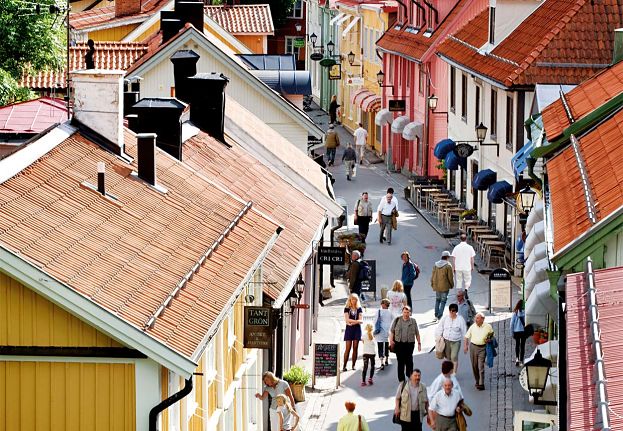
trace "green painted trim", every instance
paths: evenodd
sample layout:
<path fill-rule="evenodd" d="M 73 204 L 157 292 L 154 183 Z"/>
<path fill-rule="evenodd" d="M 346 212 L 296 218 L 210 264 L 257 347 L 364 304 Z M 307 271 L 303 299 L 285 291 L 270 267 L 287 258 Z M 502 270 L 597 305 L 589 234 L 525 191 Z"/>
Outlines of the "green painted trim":
<path fill-rule="evenodd" d="M 531 153 L 531 156 L 536 159 L 537 158 L 550 156 L 554 152 L 560 149 L 568 143 L 572 134 L 577 136 L 594 125 L 599 123 L 602 119 L 623 106 L 623 93 L 621 93 L 599 107 L 592 111 L 587 115 L 573 123 L 564 130 L 562 136 L 558 139 L 549 142 L 549 145 L 535 148 Z"/>
<path fill-rule="evenodd" d="M 557 302 L 559 297 L 558 290 L 558 284 L 559 280 L 563 274 L 562 271 L 558 271 L 546 270 L 547 275 L 550 283 L 550 295 L 553 300 Z"/>
<path fill-rule="evenodd" d="M 554 256 L 553 261 L 561 270 L 570 269 L 586 260 L 596 248 L 603 247 L 611 236 L 618 233 L 623 230 L 623 214 L 602 225 L 596 224 L 597 229 L 583 241 L 578 244 L 563 254 L 558 256 Z M 603 256 L 592 256 L 595 261 L 603 261 Z"/>

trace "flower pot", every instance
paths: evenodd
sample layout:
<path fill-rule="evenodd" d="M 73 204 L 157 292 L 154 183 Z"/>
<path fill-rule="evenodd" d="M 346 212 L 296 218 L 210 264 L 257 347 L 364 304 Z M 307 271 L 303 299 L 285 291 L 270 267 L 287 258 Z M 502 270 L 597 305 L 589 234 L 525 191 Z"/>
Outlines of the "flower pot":
<path fill-rule="evenodd" d="M 301 384 L 294 384 L 290 383 L 290 387 L 295 401 L 298 402 L 302 402 L 306 400 L 305 393 L 305 385 Z"/>

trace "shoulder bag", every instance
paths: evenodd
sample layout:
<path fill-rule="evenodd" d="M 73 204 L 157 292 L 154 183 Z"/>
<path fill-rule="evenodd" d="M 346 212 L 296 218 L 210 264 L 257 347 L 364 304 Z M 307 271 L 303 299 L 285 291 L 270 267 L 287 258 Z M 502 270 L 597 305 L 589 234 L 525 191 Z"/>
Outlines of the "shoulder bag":
<path fill-rule="evenodd" d="M 379 309 L 378 311 L 377 318 L 375 324 L 375 328 L 373 332 L 374 335 L 378 335 L 380 333 L 382 329 L 381 320 L 381 314 Z"/>
<path fill-rule="evenodd" d="M 445 354 L 445 341 L 443 337 L 443 335 L 442 335 L 436 340 L 435 347 L 435 356 L 439 359 L 443 359 Z"/>

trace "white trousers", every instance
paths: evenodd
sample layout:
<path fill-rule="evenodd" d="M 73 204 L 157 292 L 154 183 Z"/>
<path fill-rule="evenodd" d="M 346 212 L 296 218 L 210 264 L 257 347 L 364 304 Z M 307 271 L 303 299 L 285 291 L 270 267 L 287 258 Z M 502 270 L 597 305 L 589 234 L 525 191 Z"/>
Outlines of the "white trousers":
<path fill-rule="evenodd" d="M 359 160 L 362 161 L 365 153 L 365 145 L 356 145 L 356 151 L 358 155 Z"/>
<path fill-rule="evenodd" d="M 455 287 L 458 289 L 463 289 L 467 290 L 471 286 L 471 282 L 472 278 L 471 270 L 455 270 L 456 279 Z"/>

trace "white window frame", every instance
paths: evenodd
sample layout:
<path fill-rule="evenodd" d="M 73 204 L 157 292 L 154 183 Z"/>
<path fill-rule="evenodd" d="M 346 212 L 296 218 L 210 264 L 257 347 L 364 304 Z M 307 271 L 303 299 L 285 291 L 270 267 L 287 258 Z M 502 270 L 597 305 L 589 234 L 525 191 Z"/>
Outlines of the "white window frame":
<path fill-rule="evenodd" d="M 298 38 L 297 37 L 291 36 L 285 36 L 285 53 L 288 54 L 294 54 L 296 62 L 299 58 L 300 48 L 298 48 L 294 47 L 294 40 Z"/>
<path fill-rule="evenodd" d="M 296 0 L 294 3 L 291 14 L 287 18 L 299 19 L 303 18 L 303 12 L 304 4 L 303 0 Z M 297 4 L 301 6 L 298 9 L 299 12 L 297 16 L 297 7 L 296 9 Z"/>

